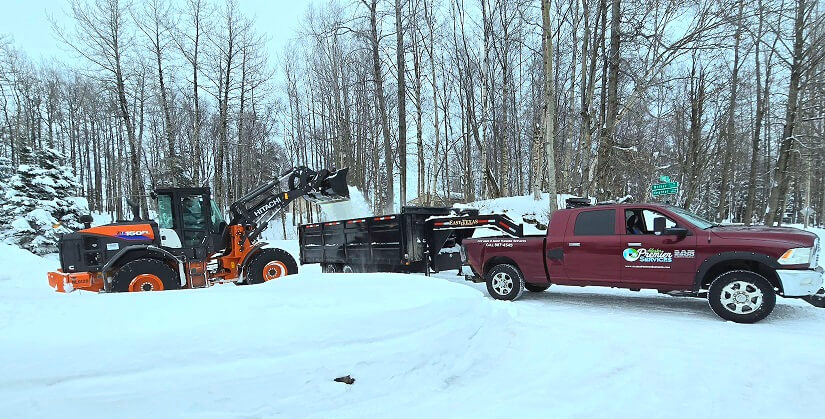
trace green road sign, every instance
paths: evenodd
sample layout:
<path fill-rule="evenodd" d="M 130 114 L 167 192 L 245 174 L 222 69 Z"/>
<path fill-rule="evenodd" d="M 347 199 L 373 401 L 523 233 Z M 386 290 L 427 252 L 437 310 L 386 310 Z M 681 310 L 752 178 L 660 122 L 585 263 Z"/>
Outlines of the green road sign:
<path fill-rule="evenodd" d="M 678 193 L 678 189 L 674 188 L 670 189 L 652 190 L 652 196 L 672 195 L 676 195 Z"/>
<path fill-rule="evenodd" d="M 673 195 L 678 193 L 679 182 L 669 182 L 663 183 L 655 184 L 651 186 L 651 190 L 652 196 Z"/>

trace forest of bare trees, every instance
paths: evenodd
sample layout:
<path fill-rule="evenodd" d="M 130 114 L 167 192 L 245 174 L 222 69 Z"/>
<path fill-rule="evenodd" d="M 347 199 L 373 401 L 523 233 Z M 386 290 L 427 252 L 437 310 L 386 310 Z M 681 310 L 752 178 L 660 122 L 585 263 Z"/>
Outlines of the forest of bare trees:
<path fill-rule="evenodd" d="M 389 212 L 410 201 L 437 205 L 505 196 L 563 192 L 607 200 L 630 196 L 637 201 L 651 201 L 650 186 L 665 174 L 681 184 L 680 193 L 666 199 L 716 220 L 750 223 L 801 222 L 800 209 L 813 208 L 818 225 L 825 220 L 825 5 L 819 0 L 324 0 L 310 5 L 284 51 L 270 51 L 268 25 L 242 13 L 236 0 L 67 0 L 66 19 L 53 19 L 53 36 L 75 56 L 70 62 L 36 61 L 15 46 L 14 34 L 0 35 L 0 156 L 17 163 L 23 147 L 58 149 L 75 172 L 93 211 L 124 215 L 123 197 L 140 198 L 146 211 L 148 190 L 159 185 L 210 185 L 218 202 L 225 206 L 249 189 L 290 166 L 350 167 L 350 184 L 363 192 L 377 212 Z"/>

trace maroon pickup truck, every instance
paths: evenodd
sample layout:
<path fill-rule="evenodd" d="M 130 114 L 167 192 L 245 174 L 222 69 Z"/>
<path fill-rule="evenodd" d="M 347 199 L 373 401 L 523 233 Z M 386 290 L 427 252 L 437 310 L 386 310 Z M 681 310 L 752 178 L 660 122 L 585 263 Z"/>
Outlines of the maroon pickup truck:
<path fill-rule="evenodd" d="M 516 300 L 524 291 L 542 292 L 552 284 L 580 286 L 603 286 L 632 289 L 653 289 L 674 295 L 707 297 L 714 312 L 724 319 L 742 323 L 753 323 L 765 318 L 774 308 L 777 295 L 803 299 L 818 307 L 825 305 L 822 287 L 822 269 L 818 264 L 819 242 L 817 235 L 799 229 L 717 225 L 679 207 L 648 204 L 612 204 L 558 210 L 552 214 L 546 236 L 498 237 L 467 239 L 463 241 L 463 256 L 479 282 L 483 279 L 491 296 L 503 300 Z"/>

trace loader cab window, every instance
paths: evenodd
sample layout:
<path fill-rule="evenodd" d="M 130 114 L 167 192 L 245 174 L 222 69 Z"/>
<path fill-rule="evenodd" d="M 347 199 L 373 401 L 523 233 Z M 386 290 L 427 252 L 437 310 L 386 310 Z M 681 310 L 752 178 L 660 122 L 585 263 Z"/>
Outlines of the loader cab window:
<path fill-rule="evenodd" d="M 223 215 L 219 208 L 213 199 L 211 202 L 211 209 L 212 233 L 217 234 L 221 234 L 223 229 L 226 225 Z"/>
<path fill-rule="evenodd" d="M 174 229 L 174 219 L 172 211 L 172 197 L 169 195 L 158 195 L 157 197 L 158 215 L 157 219 L 159 228 L 170 229 Z"/>
<path fill-rule="evenodd" d="M 181 216 L 183 227 L 183 243 L 185 247 L 197 247 L 203 245 L 207 234 L 207 215 L 204 206 L 204 197 L 201 195 L 186 195 L 181 198 Z"/>
<path fill-rule="evenodd" d="M 677 226 L 676 222 L 659 212 L 647 209 L 625 209 L 626 230 L 625 234 L 632 235 L 652 235 L 656 234 L 654 230 L 654 218 L 665 218 L 666 224 L 665 223 L 666 228 L 671 228 Z"/>

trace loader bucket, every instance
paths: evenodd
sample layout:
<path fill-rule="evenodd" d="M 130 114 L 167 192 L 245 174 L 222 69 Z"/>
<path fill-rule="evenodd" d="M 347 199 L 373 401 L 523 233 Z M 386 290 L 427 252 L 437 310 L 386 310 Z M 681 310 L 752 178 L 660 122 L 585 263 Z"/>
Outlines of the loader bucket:
<path fill-rule="evenodd" d="M 336 170 L 330 171 L 323 170 L 317 173 L 316 177 L 311 180 L 312 184 L 311 191 L 304 196 L 308 201 L 319 204 L 324 204 L 345 201 L 349 200 L 350 196 L 347 181 L 348 168 Z"/>

